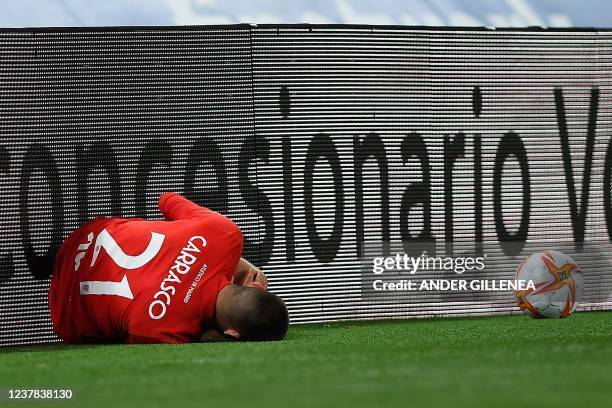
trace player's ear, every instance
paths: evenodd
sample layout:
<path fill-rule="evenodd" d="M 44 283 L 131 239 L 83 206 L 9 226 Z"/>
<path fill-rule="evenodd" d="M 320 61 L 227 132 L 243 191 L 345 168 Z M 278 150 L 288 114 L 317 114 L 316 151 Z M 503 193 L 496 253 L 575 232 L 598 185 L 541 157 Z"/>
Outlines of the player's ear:
<path fill-rule="evenodd" d="M 227 336 L 231 337 L 238 340 L 239 338 L 240 340 L 240 334 L 237 330 L 229 328 L 227 329 L 225 329 L 223 333 Z"/>
<path fill-rule="evenodd" d="M 254 281 L 246 285 L 247 287 L 258 288 L 256 289 L 266 290 L 266 288 L 260 282 Z"/>

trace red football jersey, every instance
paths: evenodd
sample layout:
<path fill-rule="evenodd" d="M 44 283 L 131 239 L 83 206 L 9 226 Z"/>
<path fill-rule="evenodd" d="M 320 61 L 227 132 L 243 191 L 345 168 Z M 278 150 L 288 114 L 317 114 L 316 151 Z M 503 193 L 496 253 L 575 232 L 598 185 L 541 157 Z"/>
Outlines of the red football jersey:
<path fill-rule="evenodd" d="M 231 221 L 220 214 L 197 205 L 177 194 L 167 193 L 160 196 L 159 207 L 166 221 L 148 221 L 137 218 L 128 219 L 99 217 L 85 224 L 69 236 L 61 247 L 55 260 L 49 299 L 54 332 L 67 343 L 96 342 L 156 343 L 160 342 L 179 343 L 195 341 L 199 338 L 204 324 L 212 323 L 217 295 L 222 288 L 229 284 L 242 252 L 242 235 L 240 229 Z"/>

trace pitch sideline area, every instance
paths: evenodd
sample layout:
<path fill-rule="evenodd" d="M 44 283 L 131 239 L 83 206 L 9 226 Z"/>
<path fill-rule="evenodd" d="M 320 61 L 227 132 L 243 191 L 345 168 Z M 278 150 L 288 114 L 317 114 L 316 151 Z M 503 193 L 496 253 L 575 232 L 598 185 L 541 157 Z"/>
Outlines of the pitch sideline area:
<path fill-rule="evenodd" d="M 158 407 L 186 406 L 193 407 L 231 406 L 294 407 L 332 406 L 441 406 L 467 407 L 482 406 L 511 407 L 608 406 L 612 400 L 612 312 L 577 313 L 566 320 L 535 320 L 522 316 L 367 322 L 292 326 L 287 341 L 276 343 L 216 343 L 179 345 L 37 346 L 0 349 L 0 385 L 5 395 L 8 388 L 68 388 L 74 390 L 74 400 L 59 402 L 12 402 L 10 406 L 93 406 L 118 408 L 139 406 Z"/>

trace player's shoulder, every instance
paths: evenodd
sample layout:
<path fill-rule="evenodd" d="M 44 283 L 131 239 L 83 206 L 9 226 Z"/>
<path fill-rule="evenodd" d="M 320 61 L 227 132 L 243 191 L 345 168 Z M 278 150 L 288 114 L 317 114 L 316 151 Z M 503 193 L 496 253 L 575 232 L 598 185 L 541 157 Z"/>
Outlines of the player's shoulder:
<path fill-rule="evenodd" d="M 240 228 L 232 219 L 219 213 L 215 213 L 219 216 L 212 220 L 212 223 L 217 230 L 228 239 L 238 240 L 238 241 L 242 242 L 243 238 L 242 230 Z"/>
<path fill-rule="evenodd" d="M 243 233 L 237 224 L 227 217 L 219 213 L 210 211 L 212 216 L 199 218 L 195 217 L 188 220 L 184 220 L 181 226 L 181 230 L 188 235 L 194 235 L 201 236 L 210 244 L 217 244 L 226 249 L 229 247 L 241 247 L 243 243 Z"/>

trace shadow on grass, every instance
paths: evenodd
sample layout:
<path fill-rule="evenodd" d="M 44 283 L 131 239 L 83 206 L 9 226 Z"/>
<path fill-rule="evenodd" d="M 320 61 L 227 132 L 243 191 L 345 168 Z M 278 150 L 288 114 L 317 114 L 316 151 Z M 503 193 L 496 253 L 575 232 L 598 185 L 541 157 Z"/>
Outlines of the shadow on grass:
<path fill-rule="evenodd" d="M 497 323 L 502 319 L 513 319 L 526 322 L 534 321 L 518 312 L 506 314 L 471 316 L 452 316 L 392 319 L 339 321 L 324 323 L 311 323 L 292 325 L 289 330 L 288 336 L 282 343 L 307 340 L 321 332 L 332 330 L 357 328 L 362 327 L 376 327 L 420 325 L 436 326 L 443 322 L 449 324 L 453 322 L 458 323 L 468 323 L 472 322 L 481 323 L 493 322 Z M 84 350 L 116 346 L 122 346 L 123 344 L 112 343 L 94 344 L 65 344 L 59 343 L 36 344 L 15 346 L 0 346 L 0 353 L 41 352 L 58 352 L 70 350 Z M 612 311 L 582 311 L 569 318 L 581 318 L 594 319 L 612 316 Z M 225 347 L 229 344 L 246 344 L 258 342 L 242 342 L 232 341 L 203 342 L 197 344 L 206 345 L 212 345 Z M 547 320 L 554 322 L 559 319 L 544 319 L 541 323 Z M 136 347 L 144 345 L 124 345 L 128 347 Z M 161 344 L 152 344 L 148 346 L 158 346 Z M 181 346 L 181 344 L 172 344 L 172 346 Z"/>
<path fill-rule="evenodd" d="M 452 316 L 426 316 L 414 318 L 385 319 L 375 320 L 356 320 L 338 321 L 323 323 L 310 323 L 294 325 L 290 329 L 289 340 L 300 340 L 305 337 L 312 337 L 313 332 L 323 332 L 331 330 L 346 329 L 352 329 L 364 327 L 380 327 L 417 326 L 437 326 L 443 323 L 448 325 L 453 324 L 468 324 L 472 323 L 481 324 L 500 324 L 500 322 L 507 322 L 512 325 L 517 322 L 521 322 L 527 324 L 531 322 L 539 322 L 540 325 L 549 323 L 553 324 L 560 319 L 532 319 L 517 310 L 510 313 L 502 313 L 494 315 Z M 568 319 L 591 319 L 604 318 L 612 316 L 612 311 L 604 310 L 599 311 L 583 311 L 572 314 Z"/>
<path fill-rule="evenodd" d="M 37 344 L 14 346 L 0 347 L 0 354 L 9 353 L 38 352 L 52 352 L 57 351 L 78 350 L 82 350 L 99 348 L 111 345 L 112 344 L 72 344 L 54 343 L 52 344 Z"/>
<path fill-rule="evenodd" d="M 446 316 L 428 316 L 407 318 L 405 317 L 395 319 L 389 318 L 382 319 L 344 320 L 322 323 L 306 323 L 293 326 L 293 328 L 318 329 L 351 327 L 370 326 L 392 326 L 416 324 L 436 324 L 442 321 L 453 321 L 462 322 L 496 320 L 500 318 L 506 318 L 516 316 L 521 316 L 521 313 L 516 312 L 493 315 L 455 316 L 450 315 Z"/>

